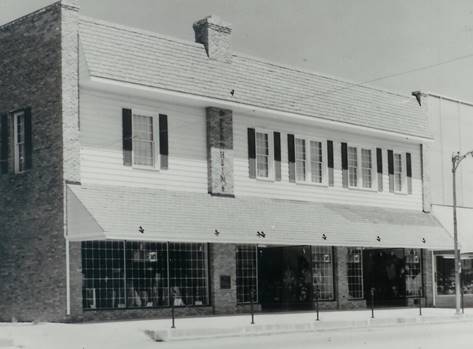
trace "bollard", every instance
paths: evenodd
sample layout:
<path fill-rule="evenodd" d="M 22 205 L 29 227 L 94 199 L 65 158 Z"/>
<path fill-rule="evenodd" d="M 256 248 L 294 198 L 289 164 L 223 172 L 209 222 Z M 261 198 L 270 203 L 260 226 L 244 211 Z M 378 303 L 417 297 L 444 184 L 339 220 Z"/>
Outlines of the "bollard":
<path fill-rule="evenodd" d="M 316 316 L 316 321 L 319 321 L 319 304 L 320 290 L 318 286 L 317 285 L 315 290 L 316 306 L 316 312 L 317 318 Z"/>
<path fill-rule="evenodd" d="M 174 329 L 175 327 L 175 304 L 174 290 L 171 295 L 171 310 L 172 324 L 171 328 Z"/>
<path fill-rule="evenodd" d="M 423 287 L 420 287 L 419 290 L 419 296 L 418 300 L 419 306 L 419 316 L 422 316 L 422 301 L 423 291 Z"/>
<path fill-rule="evenodd" d="M 250 301 L 251 319 L 251 325 L 254 325 L 254 301 L 255 291 L 252 289 L 250 293 Z"/>
<path fill-rule="evenodd" d="M 370 290 L 371 298 L 371 318 L 374 318 L 374 300 L 375 292 L 375 288 L 372 287 Z"/>

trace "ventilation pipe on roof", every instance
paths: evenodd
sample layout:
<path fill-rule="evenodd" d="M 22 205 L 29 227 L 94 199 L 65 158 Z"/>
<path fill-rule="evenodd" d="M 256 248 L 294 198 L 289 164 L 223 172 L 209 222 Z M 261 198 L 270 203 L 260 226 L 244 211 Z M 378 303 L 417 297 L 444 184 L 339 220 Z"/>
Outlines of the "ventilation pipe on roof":
<path fill-rule="evenodd" d="M 232 54 L 231 45 L 231 33 L 232 29 L 230 24 L 222 21 L 219 17 L 212 15 L 193 23 L 193 27 L 195 34 L 195 41 L 198 43 L 203 44 L 210 59 L 224 62 L 231 63 Z"/>

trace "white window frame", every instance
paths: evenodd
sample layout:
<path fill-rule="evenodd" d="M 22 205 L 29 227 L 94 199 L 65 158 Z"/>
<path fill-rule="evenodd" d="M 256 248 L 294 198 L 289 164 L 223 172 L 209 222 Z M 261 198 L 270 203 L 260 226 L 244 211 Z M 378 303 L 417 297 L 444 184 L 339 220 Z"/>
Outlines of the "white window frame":
<path fill-rule="evenodd" d="M 399 194 L 406 194 L 408 193 L 407 188 L 407 172 L 406 157 L 405 152 L 399 151 L 394 151 L 393 149 L 393 177 L 394 193 Z M 395 163 L 395 159 L 396 155 L 400 155 L 401 159 L 401 190 L 396 190 L 396 180 Z M 412 154 L 411 156 L 411 163 L 412 161 Z M 411 166 L 412 168 L 412 163 Z"/>
<path fill-rule="evenodd" d="M 377 166 L 376 157 L 376 148 L 370 146 L 366 146 L 358 144 L 351 143 L 347 143 L 347 163 L 348 161 L 348 148 L 352 147 L 356 148 L 357 160 L 357 186 L 350 185 L 349 171 L 347 168 L 348 184 L 348 188 L 352 189 L 370 191 L 377 191 L 377 171 L 376 164 Z M 371 150 L 371 187 L 363 187 L 363 171 L 362 154 L 362 150 Z"/>
<path fill-rule="evenodd" d="M 159 117 L 157 112 L 150 111 L 148 110 L 132 109 L 132 163 L 132 167 L 137 169 L 154 170 L 160 170 L 159 145 Z M 154 154 L 153 159 L 153 166 L 141 165 L 135 164 L 135 151 L 136 149 L 134 145 L 135 135 L 135 116 L 150 117 L 152 118 L 153 132 L 153 140 L 154 144 L 153 149 Z"/>
<path fill-rule="evenodd" d="M 298 180 L 297 171 L 297 165 L 296 167 L 295 172 L 296 183 L 303 184 L 313 185 L 318 186 L 328 186 L 328 168 L 327 157 L 326 140 L 321 139 L 317 138 L 300 135 L 295 135 L 294 142 L 294 153 L 295 151 L 297 139 L 305 140 L 305 145 L 306 155 L 305 159 L 306 173 L 305 180 Z M 317 142 L 321 143 L 322 153 L 322 182 L 312 182 L 312 166 L 311 162 L 312 158 L 311 142 Z"/>
<path fill-rule="evenodd" d="M 26 150 L 25 143 L 25 139 L 26 135 L 25 130 L 25 113 L 22 109 L 22 111 L 18 111 L 13 113 L 14 138 L 14 165 L 16 174 L 20 174 L 25 172 L 25 155 Z M 23 115 L 23 142 L 21 143 L 18 142 L 18 117 Z M 20 168 L 20 159 L 19 148 L 21 144 L 23 147 L 23 163 L 22 161 L 23 169 Z"/>
<path fill-rule="evenodd" d="M 273 136 L 274 138 L 274 132 L 266 129 L 260 128 L 255 128 L 255 157 L 256 175 L 256 179 L 260 180 L 269 181 L 274 181 L 274 141 Z M 258 155 L 257 151 L 258 147 L 257 140 L 257 133 L 267 134 L 268 138 L 268 177 L 258 175 Z"/>

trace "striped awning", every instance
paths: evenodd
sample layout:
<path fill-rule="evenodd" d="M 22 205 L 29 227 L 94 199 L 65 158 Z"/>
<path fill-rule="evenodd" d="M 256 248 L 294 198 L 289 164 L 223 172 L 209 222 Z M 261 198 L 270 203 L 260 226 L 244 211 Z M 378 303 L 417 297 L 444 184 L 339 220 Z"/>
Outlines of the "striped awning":
<path fill-rule="evenodd" d="M 67 193 L 68 239 L 77 241 L 103 239 L 124 240 L 168 241 L 256 244 L 354 246 L 370 247 L 448 249 L 452 244 L 451 236 L 432 215 L 420 211 L 362 206 L 256 198 L 236 198 L 212 196 L 204 193 L 174 192 L 141 188 L 109 186 L 91 186 L 69 185 Z"/>

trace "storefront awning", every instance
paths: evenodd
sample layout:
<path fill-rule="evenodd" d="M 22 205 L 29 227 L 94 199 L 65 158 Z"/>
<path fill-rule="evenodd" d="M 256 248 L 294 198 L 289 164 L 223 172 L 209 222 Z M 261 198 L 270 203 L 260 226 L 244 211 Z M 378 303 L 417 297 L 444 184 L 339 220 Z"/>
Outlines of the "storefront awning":
<path fill-rule="evenodd" d="M 469 208 L 457 208 L 457 227 L 459 243 L 459 247 L 462 254 L 469 254 L 473 253 L 473 209 Z M 453 238 L 453 208 L 449 206 L 432 205 L 432 212 Z M 453 243 L 448 250 L 453 251 Z"/>
<path fill-rule="evenodd" d="M 203 193 L 173 192 L 140 188 L 108 186 L 91 186 L 69 185 L 67 193 L 68 239 L 75 241 L 102 239 L 126 240 L 169 241 L 293 245 L 314 245 L 448 249 L 452 244 L 451 237 L 433 216 L 417 211 L 374 207 L 256 198 L 235 198 L 211 196 Z"/>

